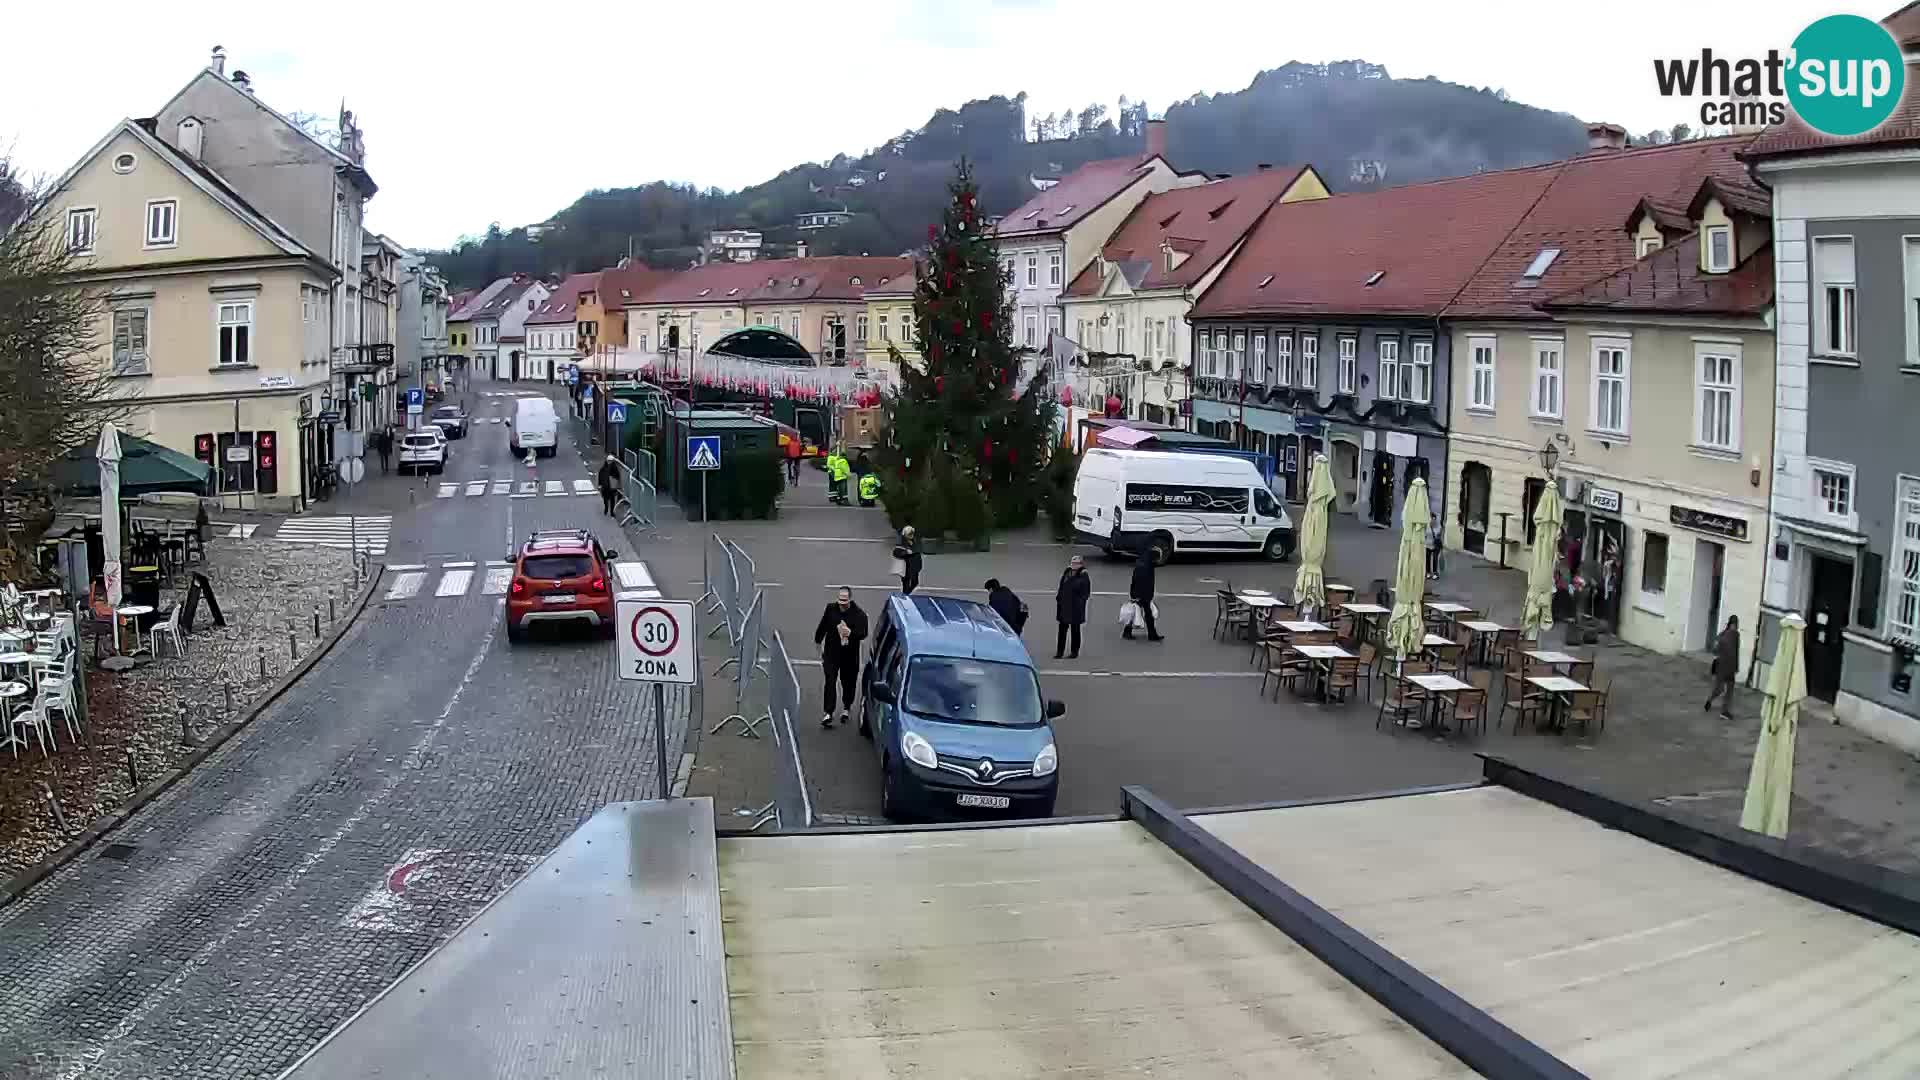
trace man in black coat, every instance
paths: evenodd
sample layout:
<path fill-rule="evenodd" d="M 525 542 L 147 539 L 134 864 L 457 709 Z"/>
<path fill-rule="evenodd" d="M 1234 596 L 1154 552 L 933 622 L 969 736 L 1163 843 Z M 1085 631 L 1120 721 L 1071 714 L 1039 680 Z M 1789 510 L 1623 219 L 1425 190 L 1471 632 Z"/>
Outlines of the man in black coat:
<path fill-rule="evenodd" d="M 987 592 L 987 604 L 1007 622 L 1017 635 L 1023 633 L 1027 615 L 1024 604 L 1012 590 L 1004 585 L 996 578 L 989 578 L 984 586 Z"/>
<path fill-rule="evenodd" d="M 1056 617 L 1058 624 L 1055 659 L 1078 658 L 1081 645 L 1081 627 L 1085 623 L 1091 591 L 1090 578 L 1085 571 L 1082 556 L 1073 555 L 1056 589 Z M 1070 640 L 1072 653 L 1067 653 Z"/>
<path fill-rule="evenodd" d="M 850 589 L 843 587 L 837 591 L 835 600 L 827 605 L 816 628 L 814 642 L 820 650 L 824 680 L 824 712 L 821 724 L 824 729 L 832 726 L 836 678 L 840 683 L 843 702 L 839 718 L 841 725 L 846 724 L 853 701 L 861 647 L 868 632 L 867 614 L 853 601 Z"/>
<path fill-rule="evenodd" d="M 1157 630 L 1153 614 L 1153 603 L 1156 572 L 1151 545 L 1143 542 L 1140 546 L 1132 573 L 1129 594 L 1140 610 L 1140 617 L 1145 625 L 1148 640 L 1155 642 L 1164 640 Z M 1123 629 L 1123 638 L 1131 639 L 1133 635 L 1131 623 Z"/>
<path fill-rule="evenodd" d="M 903 568 L 901 578 L 901 592 L 910 596 L 918 585 L 923 562 L 920 544 L 914 527 L 910 524 L 902 527 L 900 534 L 900 542 L 893 550 L 894 557 L 901 560 Z"/>
<path fill-rule="evenodd" d="M 597 473 L 597 483 L 603 502 L 603 513 L 608 516 L 612 516 L 614 507 L 620 496 L 622 483 L 622 477 L 616 457 L 608 455 Z"/>

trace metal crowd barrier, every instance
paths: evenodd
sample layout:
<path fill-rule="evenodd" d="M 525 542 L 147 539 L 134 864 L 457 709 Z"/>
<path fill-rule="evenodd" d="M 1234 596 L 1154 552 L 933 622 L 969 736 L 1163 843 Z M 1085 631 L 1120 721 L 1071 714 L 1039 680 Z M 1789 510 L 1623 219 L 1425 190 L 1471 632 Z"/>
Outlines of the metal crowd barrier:
<path fill-rule="evenodd" d="M 736 691 L 735 711 L 713 726 L 710 733 L 717 733 L 730 724 L 740 724 L 739 736 L 759 738 L 758 727 L 769 719 L 770 713 L 747 716 L 747 700 L 755 675 L 762 674 L 763 594 L 757 591 L 740 628 L 740 632 L 732 638 L 733 654 L 714 671 L 716 676 L 730 666 L 734 668 Z"/>
<path fill-rule="evenodd" d="M 814 826 L 814 813 L 794 726 L 801 709 L 801 689 L 782 636 L 776 631 L 771 636 L 767 720 L 774 737 L 776 757 L 773 798 L 764 806 L 756 808 L 752 829 L 757 830 L 771 822 L 777 830 L 800 830 Z"/>
<path fill-rule="evenodd" d="M 657 522 L 657 490 L 652 479 L 652 454 L 642 451 L 622 450 L 620 457 L 623 484 L 621 501 L 615 505 L 622 525 L 637 524 L 644 529 L 653 529 Z"/>
<path fill-rule="evenodd" d="M 757 563 L 733 541 L 724 541 L 732 553 L 737 583 L 736 602 L 745 605 L 755 602 L 760 591 L 757 582 Z M 759 647 L 763 650 L 768 646 L 763 632 L 759 636 Z M 744 607 L 740 613 L 740 625 L 744 625 L 746 618 Z"/>
<path fill-rule="evenodd" d="M 710 539 L 703 551 L 703 592 L 695 606 L 704 606 L 706 615 L 721 615 L 722 619 L 709 629 L 707 637 L 724 628 L 730 641 L 737 638 L 737 627 L 743 611 L 739 602 L 740 586 L 732 550 L 717 534 L 710 534 Z"/>

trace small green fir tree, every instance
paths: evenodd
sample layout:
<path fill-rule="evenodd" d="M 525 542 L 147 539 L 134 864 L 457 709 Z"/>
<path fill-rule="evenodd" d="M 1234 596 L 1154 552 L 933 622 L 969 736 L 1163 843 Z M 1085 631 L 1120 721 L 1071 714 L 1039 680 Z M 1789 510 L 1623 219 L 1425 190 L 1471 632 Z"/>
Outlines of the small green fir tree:
<path fill-rule="evenodd" d="M 922 493 L 945 488 L 946 498 L 970 504 L 952 517 L 951 526 L 976 538 L 995 526 L 1022 526 L 1033 519 L 1045 490 L 1041 480 L 1055 418 L 1053 402 L 1044 394 L 1044 370 L 1019 387 L 1020 357 L 1014 346 L 1012 309 L 994 247 L 985 225 L 970 167 L 961 160 L 949 188 L 952 197 L 940 223 L 928 226 L 929 247 L 917 273 L 913 338 L 924 361 L 921 367 L 905 362 L 897 350 L 891 351 L 902 385 L 882 401 L 890 439 L 879 455 L 885 502 L 889 492 Z M 939 485 L 932 482 L 936 457 L 946 463 Z M 978 493 L 982 513 L 973 513 L 971 493 Z M 889 503 L 890 518 L 908 508 Z M 913 510 L 929 512 L 923 498 Z"/>

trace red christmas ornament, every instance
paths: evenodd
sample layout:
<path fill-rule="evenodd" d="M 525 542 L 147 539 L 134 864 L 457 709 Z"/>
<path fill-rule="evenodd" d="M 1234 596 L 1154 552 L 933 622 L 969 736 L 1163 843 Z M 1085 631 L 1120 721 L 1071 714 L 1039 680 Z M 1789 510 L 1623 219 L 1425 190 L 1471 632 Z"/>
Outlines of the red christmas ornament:
<path fill-rule="evenodd" d="M 1064 406 L 1071 407 L 1073 403 L 1073 392 L 1071 386 L 1063 386 L 1060 393 L 1060 403 Z"/>
<path fill-rule="evenodd" d="M 1117 396 L 1111 395 L 1106 399 L 1105 406 L 1105 411 L 1109 417 L 1116 417 L 1120 416 L 1123 408 L 1123 404 Z"/>
<path fill-rule="evenodd" d="M 937 226 L 929 223 L 927 230 L 928 240 L 932 241 L 936 240 L 938 235 Z"/>

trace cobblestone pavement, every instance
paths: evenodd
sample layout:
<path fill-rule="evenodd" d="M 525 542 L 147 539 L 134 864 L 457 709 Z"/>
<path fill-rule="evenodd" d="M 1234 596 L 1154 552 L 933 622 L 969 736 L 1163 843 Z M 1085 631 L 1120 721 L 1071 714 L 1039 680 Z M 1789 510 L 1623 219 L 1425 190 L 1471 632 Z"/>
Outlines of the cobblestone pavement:
<path fill-rule="evenodd" d="M 9 989 L 0 998 L 0 1076 L 12 1078 L 271 1078 L 448 935 L 501 888 L 605 803 L 654 795 L 653 741 L 640 692 L 614 681 L 612 645 L 596 640 L 550 640 L 509 647 L 501 630 L 500 598 L 480 590 L 388 600 L 384 587 L 337 647 L 256 722 L 120 830 L 0 913 L 0 963 Z M 481 566 L 530 529 L 594 523 L 598 500 L 534 499 L 427 504 L 396 514 L 389 563 L 458 555 Z M 447 477 L 462 480 L 511 468 L 501 428 L 469 439 Z M 669 699 L 669 760 L 677 764 L 688 733 L 689 694 Z M 566 453 L 541 462 L 537 476 L 574 477 L 582 464 Z"/>
<path fill-rule="evenodd" d="M 57 727 L 57 748 L 49 759 L 35 750 L 0 760 L 0 874 L 29 866 L 65 843 L 40 787 L 49 784 L 59 798 L 71 835 L 123 804 L 136 790 L 126 771 L 126 758 L 132 750 L 143 785 L 177 766 L 192 751 L 180 740 L 179 709 L 187 705 L 200 733 L 227 720 L 226 687 L 232 686 L 234 708 L 241 711 L 297 663 L 288 645 L 287 625 L 293 624 L 301 657 L 315 646 L 310 617 L 317 604 L 326 634 L 329 598 L 342 619 L 352 573 L 349 553 L 221 539 L 209 544 L 207 561 L 190 567 L 209 578 L 227 626 L 213 626 L 207 606 L 202 606 L 184 658 L 163 646 L 164 658 L 124 673 L 87 672 L 89 707 L 85 746 L 73 746 L 63 727 Z M 178 603 L 185 591 L 171 589 L 162 600 Z M 82 643 L 82 656 L 92 656 L 91 636 Z"/>

